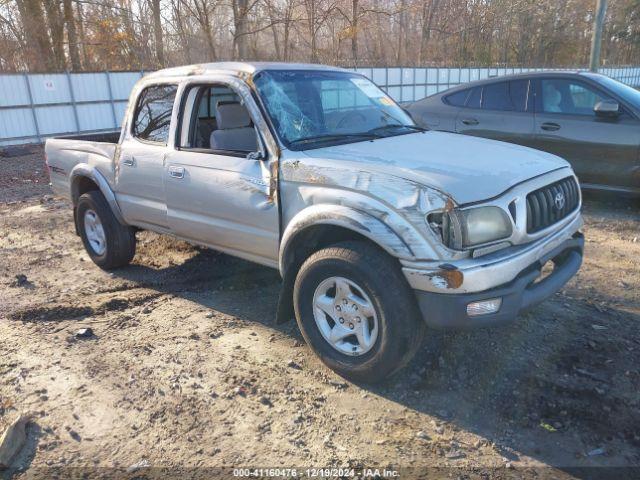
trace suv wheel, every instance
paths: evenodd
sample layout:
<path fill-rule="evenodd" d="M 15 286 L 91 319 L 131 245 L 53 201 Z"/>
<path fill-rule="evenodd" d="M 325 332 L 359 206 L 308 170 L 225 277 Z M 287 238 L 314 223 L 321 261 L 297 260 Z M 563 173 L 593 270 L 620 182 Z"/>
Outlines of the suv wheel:
<path fill-rule="evenodd" d="M 365 242 L 343 242 L 314 253 L 303 264 L 297 276 L 294 288 L 294 304 L 297 322 L 305 339 L 324 363 L 341 375 L 352 380 L 373 383 L 384 379 L 405 365 L 415 353 L 424 335 L 425 325 L 420 317 L 414 296 L 395 260 L 379 248 Z"/>
<path fill-rule="evenodd" d="M 102 193 L 98 191 L 90 191 L 80 196 L 76 210 L 76 223 L 85 248 L 93 262 L 101 268 L 107 270 L 124 266 L 130 263 L 135 254 L 136 240 L 133 228 L 121 225 L 115 217 Z"/>

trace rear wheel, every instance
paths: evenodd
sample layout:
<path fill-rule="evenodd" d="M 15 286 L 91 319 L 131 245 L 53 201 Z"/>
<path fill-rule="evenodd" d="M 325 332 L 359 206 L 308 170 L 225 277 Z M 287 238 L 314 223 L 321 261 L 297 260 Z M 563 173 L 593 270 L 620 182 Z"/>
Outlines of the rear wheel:
<path fill-rule="evenodd" d="M 135 254 L 136 240 L 133 228 L 120 224 L 114 215 L 108 203 L 100 191 L 90 191 L 80 196 L 76 210 L 76 219 L 78 230 L 86 250 L 93 262 L 101 268 L 108 270 L 124 266 L 130 263 Z"/>
<path fill-rule="evenodd" d="M 324 363 L 341 375 L 352 380 L 373 383 L 384 379 L 402 367 L 412 358 L 420 344 L 424 334 L 425 326 L 419 314 L 414 296 L 395 260 L 378 248 L 365 242 L 352 241 L 341 243 L 314 253 L 303 264 L 297 276 L 294 288 L 294 303 L 297 321 L 305 339 Z"/>

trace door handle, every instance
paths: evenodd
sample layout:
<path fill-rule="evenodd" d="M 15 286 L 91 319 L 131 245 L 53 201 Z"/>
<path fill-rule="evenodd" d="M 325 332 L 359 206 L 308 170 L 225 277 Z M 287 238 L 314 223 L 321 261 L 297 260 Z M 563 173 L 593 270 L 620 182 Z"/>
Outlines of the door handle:
<path fill-rule="evenodd" d="M 175 166 L 170 166 L 168 170 L 169 176 L 180 179 L 184 178 L 185 169 L 183 167 Z"/>
<path fill-rule="evenodd" d="M 556 131 L 560 129 L 561 127 L 559 124 L 550 122 L 545 122 L 547 123 L 542 123 L 540 128 L 543 130 L 548 131 Z"/>
<path fill-rule="evenodd" d="M 480 122 L 476 119 L 472 118 L 465 118 L 467 119 L 462 119 L 462 123 L 466 125 L 471 126 L 478 125 L 479 123 Z"/>
<path fill-rule="evenodd" d="M 135 158 L 131 156 L 124 156 L 122 160 L 122 164 L 126 166 L 134 166 L 135 162 Z"/>

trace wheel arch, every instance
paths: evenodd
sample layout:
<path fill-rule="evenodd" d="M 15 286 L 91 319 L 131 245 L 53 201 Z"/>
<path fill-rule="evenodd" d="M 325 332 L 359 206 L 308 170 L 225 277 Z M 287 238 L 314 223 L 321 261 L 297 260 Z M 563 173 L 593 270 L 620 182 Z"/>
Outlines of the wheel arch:
<path fill-rule="evenodd" d="M 96 168 L 86 164 L 78 164 L 72 170 L 70 176 L 71 199 L 75 210 L 79 197 L 83 194 L 89 191 L 100 191 L 105 198 L 118 222 L 125 226 L 126 224 L 116 200 L 115 195 L 106 179 Z"/>
<path fill-rule="evenodd" d="M 393 257 L 413 257 L 413 252 L 400 236 L 380 220 L 364 212 L 349 207 L 329 205 L 316 205 L 307 208 L 296 215 L 288 224 L 282 236 L 279 259 L 279 268 L 283 278 L 292 267 L 299 267 L 310 254 L 331 244 L 347 240 L 359 240 L 368 242 L 385 251 Z"/>

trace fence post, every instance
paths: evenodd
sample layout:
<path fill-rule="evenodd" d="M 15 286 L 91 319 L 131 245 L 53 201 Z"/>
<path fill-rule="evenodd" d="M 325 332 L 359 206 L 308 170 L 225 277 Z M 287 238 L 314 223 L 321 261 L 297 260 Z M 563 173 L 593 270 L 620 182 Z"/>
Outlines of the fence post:
<path fill-rule="evenodd" d="M 113 122 L 114 128 L 118 128 L 118 124 L 114 100 L 111 83 L 111 76 L 109 71 L 105 72 L 108 89 L 108 93 L 112 112 Z"/>
<path fill-rule="evenodd" d="M 416 66 L 412 67 L 413 71 L 413 86 L 412 101 L 416 101 L 416 95 L 417 77 L 417 73 L 418 67 L 414 67 Z"/>
<path fill-rule="evenodd" d="M 77 105 L 75 99 L 71 77 L 69 71 L 65 71 L 66 76 L 68 84 L 70 95 L 74 116 L 76 127 L 76 132 L 79 133 L 81 132 L 80 127 L 79 117 L 77 109 Z"/>
<path fill-rule="evenodd" d="M 388 95 L 389 91 L 389 85 L 388 87 L 389 80 L 389 76 L 388 67 L 389 66 L 385 67 L 385 91 Z"/>
<path fill-rule="evenodd" d="M 40 131 L 34 102 L 32 92 L 30 85 L 29 76 L 27 73 L 23 73 L 23 77 L 25 81 L 27 90 L 30 107 L 32 114 L 38 144 L 41 143 L 42 139 L 40 133 Z"/>

